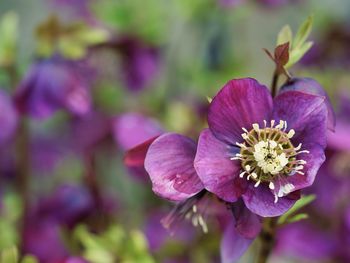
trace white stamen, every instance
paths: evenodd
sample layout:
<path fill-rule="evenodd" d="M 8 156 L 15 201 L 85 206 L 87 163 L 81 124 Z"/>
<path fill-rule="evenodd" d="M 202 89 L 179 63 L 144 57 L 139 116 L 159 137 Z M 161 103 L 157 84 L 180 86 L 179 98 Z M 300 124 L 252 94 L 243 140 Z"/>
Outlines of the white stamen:
<path fill-rule="evenodd" d="M 240 143 L 236 142 L 236 145 L 242 148 L 246 148 L 246 146 L 242 143 Z"/>
<path fill-rule="evenodd" d="M 278 197 L 275 193 L 275 196 L 274 203 L 277 203 L 278 201 Z"/>
<path fill-rule="evenodd" d="M 231 157 L 230 160 L 242 160 L 242 158 L 238 157 Z"/>
<path fill-rule="evenodd" d="M 197 211 L 197 206 L 195 205 L 193 205 L 192 209 L 195 214 Z"/>
<path fill-rule="evenodd" d="M 293 149 L 296 151 L 297 151 L 301 149 L 302 143 L 298 143 L 300 144 L 298 146 Z"/>
<path fill-rule="evenodd" d="M 239 177 L 242 178 L 243 178 L 246 173 L 246 171 L 245 171 L 241 173 L 240 173 Z"/>
<path fill-rule="evenodd" d="M 272 190 L 276 189 L 275 188 L 274 183 L 272 182 L 269 183 L 269 188 Z"/>
<path fill-rule="evenodd" d="M 267 125 L 267 121 L 265 120 L 263 120 L 264 125 L 265 129 Z"/>
<path fill-rule="evenodd" d="M 250 165 L 246 165 L 245 168 L 246 171 L 249 172 L 251 168 L 251 166 Z"/>
<path fill-rule="evenodd" d="M 258 133 L 259 133 L 260 129 L 259 128 L 259 124 L 255 123 L 253 124 L 252 125 L 254 130 Z"/>
<path fill-rule="evenodd" d="M 292 129 L 288 132 L 287 136 L 289 139 L 291 138 L 295 135 L 295 131 L 296 130 Z"/>
<path fill-rule="evenodd" d="M 255 179 L 258 177 L 256 173 L 254 172 L 250 175 Z"/>
<path fill-rule="evenodd" d="M 271 120 L 271 128 L 273 128 L 275 123 L 275 120 Z"/>
<path fill-rule="evenodd" d="M 247 129 L 243 127 L 242 126 L 242 130 L 246 133 L 249 133 Z"/>
<path fill-rule="evenodd" d="M 287 128 L 287 121 L 284 121 L 284 127 L 283 131 L 285 132 Z"/>
<path fill-rule="evenodd" d="M 254 187 L 258 187 L 261 182 L 261 180 L 259 180 L 255 183 Z"/>

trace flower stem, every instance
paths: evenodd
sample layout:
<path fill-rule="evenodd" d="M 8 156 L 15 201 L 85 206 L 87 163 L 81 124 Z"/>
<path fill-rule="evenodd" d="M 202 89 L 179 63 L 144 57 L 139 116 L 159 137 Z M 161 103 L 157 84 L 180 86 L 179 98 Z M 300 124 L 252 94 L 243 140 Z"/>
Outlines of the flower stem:
<path fill-rule="evenodd" d="M 271 89 L 272 98 L 273 96 L 274 98 L 277 94 L 277 88 L 279 76 L 280 75 L 277 69 L 274 72 L 272 80 Z"/>
<path fill-rule="evenodd" d="M 277 222 L 278 218 L 274 217 L 272 218 L 265 218 L 263 222 L 263 227 L 259 237 L 261 241 L 261 247 L 260 251 L 258 255 L 258 263 L 266 263 L 275 243 L 275 235 L 277 224 Z"/>
<path fill-rule="evenodd" d="M 91 219 L 90 224 L 94 231 L 100 232 L 104 229 L 107 223 L 108 219 L 103 207 L 103 200 L 98 181 L 96 170 L 96 157 L 94 153 L 90 152 L 85 155 L 86 172 L 85 177 L 85 182 L 86 186 L 89 190 L 94 204 L 94 210 L 93 215 Z"/>

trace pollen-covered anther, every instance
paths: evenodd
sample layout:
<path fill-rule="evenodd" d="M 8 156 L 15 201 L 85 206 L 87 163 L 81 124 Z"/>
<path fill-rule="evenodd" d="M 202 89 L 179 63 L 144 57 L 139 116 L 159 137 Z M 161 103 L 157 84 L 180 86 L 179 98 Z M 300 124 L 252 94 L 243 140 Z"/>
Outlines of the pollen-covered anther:
<path fill-rule="evenodd" d="M 292 176 L 297 173 L 303 174 L 304 165 L 308 162 L 297 157 L 300 153 L 309 153 L 309 150 L 301 150 L 302 145 L 301 143 L 295 148 L 291 140 L 296 133 L 294 129 L 287 129 L 287 122 L 283 120 L 279 120 L 277 126 L 275 120 L 270 120 L 270 127 L 267 126 L 268 122 L 263 119 L 263 126 L 260 126 L 259 123 L 253 123 L 250 131 L 243 127 L 241 129 L 245 132 L 242 134 L 243 142 L 237 142 L 236 145 L 240 148 L 240 152 L 230 159 L 241 161 L 242 170 L 239 176 L 241 178 L 246 177 L 247 180 L 252 180 L 255 182 L 254 186 L 257 187 L 261 184 L 267 184 L 269 189 L 273 190 L 277 187 L 275 183 L 276 179 L 282 179 L 285 185 L 278 185 L 279 195 L 283 196 L 293 191 L 294 186 L 286 181 L 288 176 Z"/>

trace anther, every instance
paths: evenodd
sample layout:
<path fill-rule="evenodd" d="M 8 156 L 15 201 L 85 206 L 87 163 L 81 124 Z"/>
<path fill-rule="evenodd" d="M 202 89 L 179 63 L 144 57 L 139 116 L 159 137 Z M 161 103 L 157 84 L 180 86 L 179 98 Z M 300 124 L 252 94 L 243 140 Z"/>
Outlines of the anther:
<path fill-rule="evenodd" d="M 295 134 L 295 133 L 294 129 L 292 129 L 288 132 L 287 136 L 289 139 L 292 138 Z"/>
<path fill-rule="evenodd" d="M 258 134 L 260 130 L 259 128 L 259 124 L 255 123 L 253 124 L 252 125 L 253 128 Z"/>
<path fill-rule="evenodd" d="M 269 188 L 272 190 L 276 189 L 275 188 L 274 183 L 272 182 L 269 183 Z"/>
<path fill-rule="evenodd" d="M 258 187 L 261 182 L 261 180 L 259 180 L 255 183 L 254 187 Z"/>

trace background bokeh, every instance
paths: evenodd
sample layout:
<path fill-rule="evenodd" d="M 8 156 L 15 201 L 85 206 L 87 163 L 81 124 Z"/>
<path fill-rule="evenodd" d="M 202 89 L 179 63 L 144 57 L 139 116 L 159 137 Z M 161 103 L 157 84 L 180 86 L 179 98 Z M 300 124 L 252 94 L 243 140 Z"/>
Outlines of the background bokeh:
<path fill-rule="evenodd" d="M 329 228 L 328 234 L 303 226 L 284 230 L 271 261 L 280 262 L 348 262 L 349 257 L 335 247 L 345 242 L 338 234 L 345 231 L 346 244 L 350 245 L 350 213 L 343 210 L 349 206 L 349 188 L 341 189 L 340 185 L 350 186 L 349 147 L 339 147 L 343 141 L 350 144 L 348 138 L 350 79 L 350 0 L 176 0 L 171 1 L 149 0 L 1 0 L 0 5 L 0 20 L 10 15 L 9 23 L 0 22 L 0 128 L 0 205 L 0 249 L 6 254 L 16 254 L 15 246 L 21 254 L 33 255 L 42 263 L 120 262 L 219 262 L 220 224 L 211 222 L 208 235 L 188 224 L 180 223 L 174 236 L 162 228 L 160 221 L 172 208 L 172 204 L 160 199 L 152 192 L 150 180 L 142 167 L 125 167 L 123 157 L 127 150 L 165 131 L 179 132 L 196 139 L 201 129 L 205 127 L 208 101 L 231 78 L 252 77 L 269 86 L 275 66 L 262 49 L 274 50 L 278 31 L 288 23 L 294 32 L 309 15 L 313 15 L 314 23 L 310 38 L 315 44 L 301 61 L 290 70 L 291 75 L 314 78 L 327 90 L 335 107 L 339 112 L 342 137 L 334 139 L 336 146 L 329 151 L 333 163 L 326 166 L 335 182 L 323 183 L 335 189 L 310 190 L 311 194 L 320 190 L 320 196 L 342 192 L 340 210 L 331 212 L 334 217 L 323 219 L 327 227 L 346 215 L 348 225 Z M 258 244 L 254 244 L 240 262 L 253 262 Z M 311 247 L 299 254 L 301 244 L 315 244 L 328 253 L 317 252 Z M 315 218 L 306 219 L 313 227 L 319 218 L 319 208 L 315 202 Z M 12 36 L 14 41 L 9 44 L 1 43 Z M 330 210 L 338 206 L 332 202 L 327 206 Z M 333 177 L 335 167 L 340 175 Z M 322 247 L 329 242 L 333 247 Z"/>

